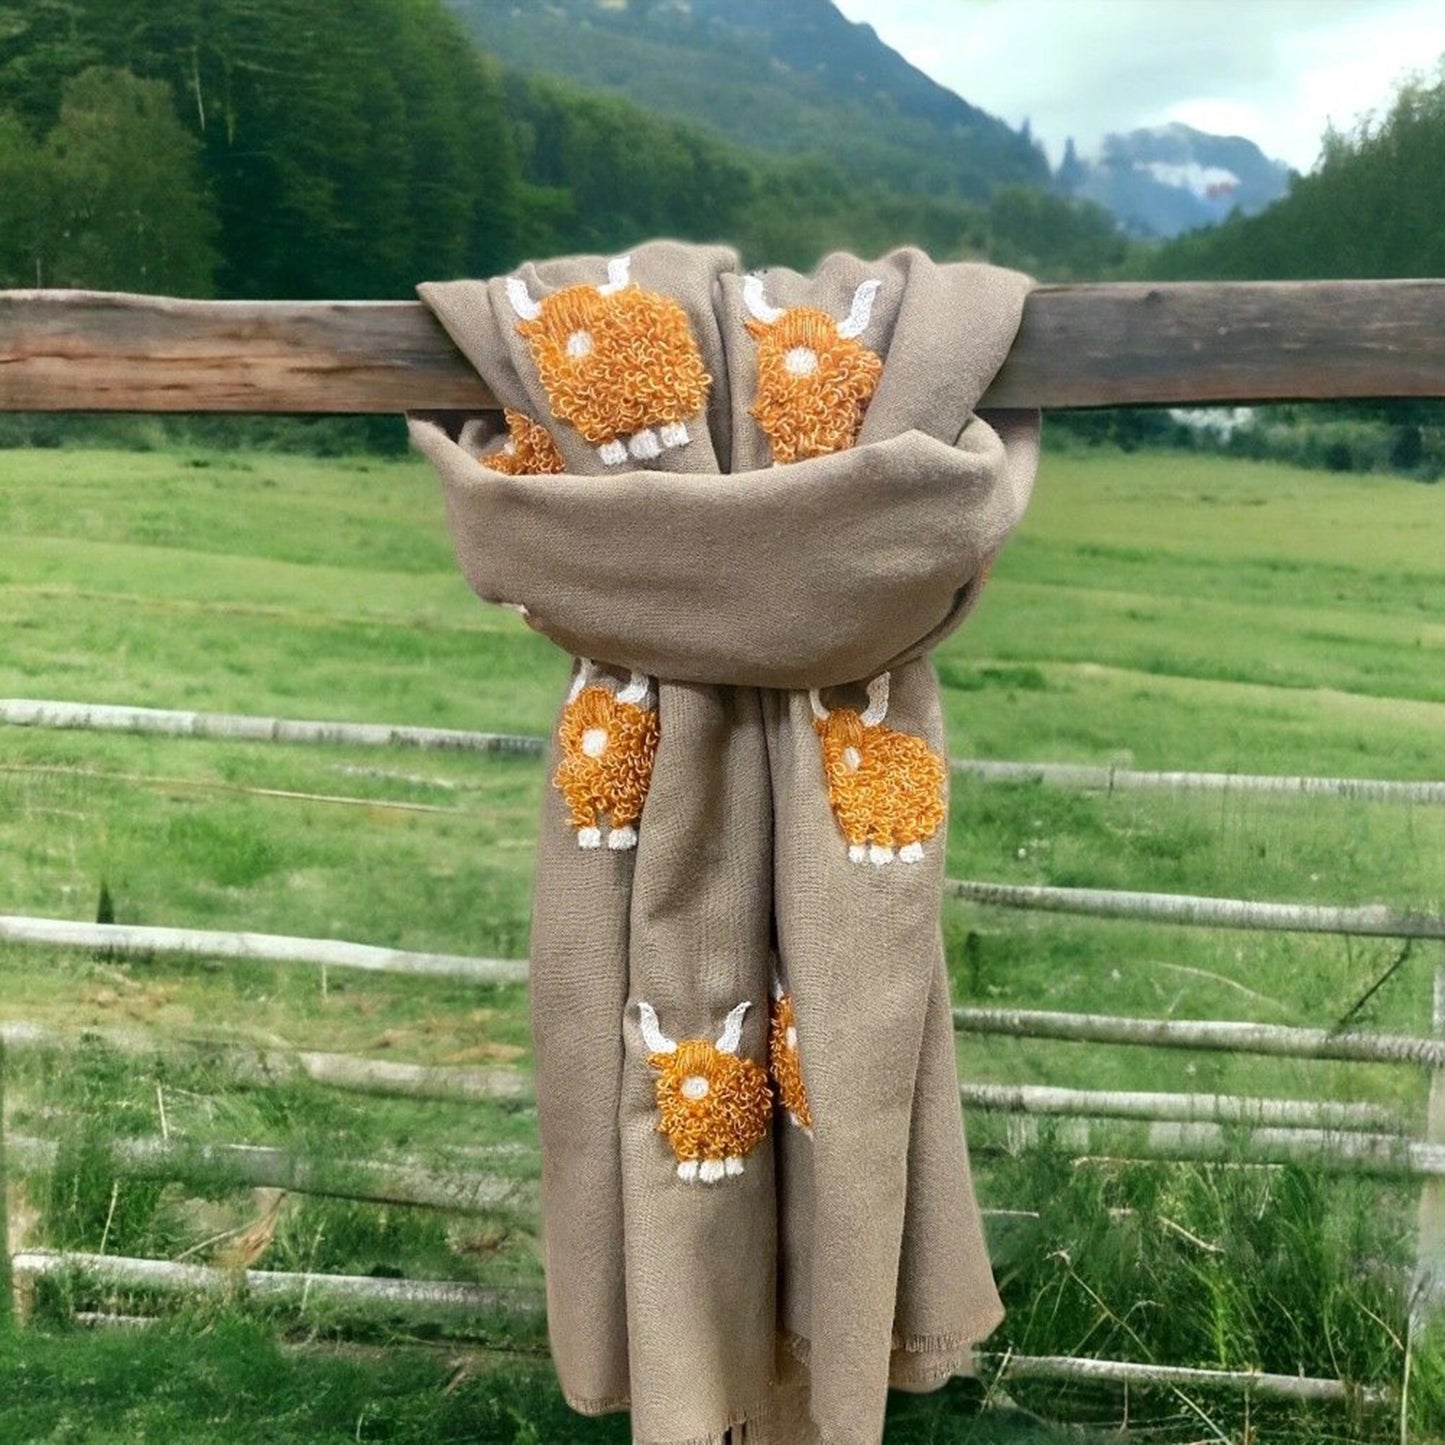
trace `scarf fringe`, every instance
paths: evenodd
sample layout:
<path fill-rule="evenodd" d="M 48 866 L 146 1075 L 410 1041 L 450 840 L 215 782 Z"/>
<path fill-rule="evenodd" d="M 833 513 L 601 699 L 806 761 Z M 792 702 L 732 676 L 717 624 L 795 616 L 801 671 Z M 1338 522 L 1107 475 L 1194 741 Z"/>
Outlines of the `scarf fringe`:
<path fill-rule="evenodd" d="M 890 1371 L 890 1386 L 905 1388 L 938 1387 L 957 1374 L 975 1374 L 969 1367 L 973 1348 L 988 1332 L 975 1336 L 956 1334 L 893 1336 L 889 1347 L 895 1356 L 946 1355 L 945 1359 L 923 1369 L 909 1368 L 905 1361 L 898 1361 Z M 761 1405 L 729 1414 L 713 1431 L 699 1435 L 669 1439 L 636 1436 L 634 1445 L 729 1445 L 729 1432 L 743 1427 L 766 1428 L 773 1412 L 766 1406 Z M 594 1400 L 563 1394 L 569 1406 L 580 1414 L 598 1416 L 631 1409 L 631 1401 L 628 1395 Z M 809 1365 L 813 1346 L 808 1337 L 789 1331 L 778 1332 L 778 1345 L 806 1369 Z M 783 1388 L 781 1380 L 774 1382 L 774 1388 Z"/>
<path fill-rule="evenodd" d="M 761 1428 L 767 1425 L 771 1411 L 765 1405 L 757 1407 L 730 1415 L 714 1432 L 685 1438 L 669 1438 L 634 1436 L 634 1445 L 729 1445 L 728 1435 L 730 1431 L 748 1426 Z"/>

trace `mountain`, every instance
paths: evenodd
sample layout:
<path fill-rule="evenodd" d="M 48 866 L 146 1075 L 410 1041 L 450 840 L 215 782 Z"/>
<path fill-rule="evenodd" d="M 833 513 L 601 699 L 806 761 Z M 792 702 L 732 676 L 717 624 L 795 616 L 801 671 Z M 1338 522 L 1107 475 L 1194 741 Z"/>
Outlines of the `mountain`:
<path fill-rule="evenodd" d="M 1003 184 L 1050 184 L 1044 153 L 1033 140 L 936 83 L 883 43 L 869 25 L 849 22 L 829 0 L 492 0 L 447 0 L 478 43 L 512 69 L 551 76 L 615 95 L 670 118 L 700 124 L 750 148 L 791 156 L 817 155 L 834 163 L 848 179 L 890 191 L 984 200 Z"/>
<path fill-rule="evenodd" d="M 1318 166 L 1294 180 L 1284 199 L 1256 216 L 1232 215 L 1224 224 L 1136 252 L 1131 270 L 1154 279 L 1271 279 L 1436 277 L 1445 273 L 1445 67 L 1432 76 L 1402 82 L 1391 105 L 1347 133 L 1327 132 Z"/>
<path fill-rule="evenodd" d="M 1172 238 L 1190 230 L 1219 223 L 1236 210 L 1247 216 L 1257 214 L 1287 193 L 1291 171 L 1284 163 L 1269 158 L 1252 142 L 1241 137 L 1217 137 L 1178 123 L 1106 136 L 1097 161 L 1080 160 L 1071 141 L 1056 181 L 1066 194 L 1101 204 L 1113 213 L 1127 232 L 1136 236 Z"/>

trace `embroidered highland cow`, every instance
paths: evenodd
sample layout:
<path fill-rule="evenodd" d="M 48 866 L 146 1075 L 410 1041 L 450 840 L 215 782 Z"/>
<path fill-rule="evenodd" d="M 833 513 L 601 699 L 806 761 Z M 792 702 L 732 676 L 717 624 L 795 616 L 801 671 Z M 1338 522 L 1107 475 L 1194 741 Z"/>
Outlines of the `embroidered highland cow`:
<path fill-rule="evenodd" d="M 795 1017 L 791 995 L 784 992 L 780 983 L 775 982 L 769 1029 L 769 1066 L 776 1089 L 779 1106 L 785 1110 L 793 1123 L 811 1138 L 813 1120 L 806 1090 L 803 1082 Z"/>
<path fill-rule="evenodd" d="M 882 371 L 882 360 L 857 339 L 868 325 L 880 280 L 865 280 L 856 290 L 848 316 L 839 323 L 821 309 L 804 306 L 781 309 L 767 302 L 761 277 L 749 275 L 743 283 L 744 302 L 751 316 L 744 325 L 757 344 L 758 389 L 751 412 L 769 441 L 774 463 L 782 464 L 825 455 L 853 446 Z"/>
<path fill-rule="evenodd" d="M 605 814 L 609 820 L 608 847 L 617 851 L 636 847 L 637 827 L 649 787 L 660 733 L 657 711 L 648 705 L 650 685 L 645 675 L 633 673 L 628 684 L 615 694 L 594 681 L 594 666 L 586 659 L 580 659 L 557 732 L 563 757 L 552 780 L 566 801 L 580 848 L 598 848 L 601 843 L 601 823 Z"/>
<path fill-rule="evenodd" d="M 507 440 L 500 447 L 478 456 L 482 465 L 497 472 L 515 475 L 550 475 L 565 472 L 565 462 L 550 432 L 538 422 L 520 412 L 505 407 L 503 412 L 508 432 Z M 468 430 L 475 424 L 469 421 L 463 427 L 459 442 L 466 450 L 473 433 Z"/>
<path fill-rule="evenodd" d="M 934 835 L 946 816 L 946 773 L 943 761 L 922 739 L 882 726 L 888 708 L 889 674 L 883 673 L 868 685 L 869 702 L 863 713 L 847 708 L 824 709 L 817 689 L 809 692 L 815 729 L 821 740 L 824 770 L 831 807 L 848 844 L 849 859 L 883 866 L 895 859 L 913 863 L 923 858 L 923 842 Z"/>
<path fill-rule="evenodd" d="M 659 1116 L 658 1131 L 665 1135 L 678 1161 L 676 1174 L 686 1182 L 712 1183 L 744 1172 L 743 1158 L 767 1135 L 772 1098 L 766 1073 L 760 1065 L 738 1055 L 743 1019 L 750 1005 L 745 1000 L 730 1011 L 716 1045 L 703 1037 L 676 1042 L 662 1033 L 656 1011 L 644 1000 L 637 1004 L 642 1035 L 649 1052 L 648 1063 L 660 1073 L 654 1085 Z"/>
<path fill-rule="evenodd" d="M 641 289 L 629 280 L 630 257 L 611 259 L 606 284 L 569 286 L 539 301 L 532 298 L 523 279 L 511 276 L 506 283 L 507 296 L 520 319 L 517 330 L 527 341 L 554 416 L 575 428 L 597 451 L 605 466 L 622 465 L 630 455 L 641 460 L 655 459 L 666 449 L 688 444 L 687 422 L 703 413 L 711 381 L 682 307 L 674 299 Z"/>

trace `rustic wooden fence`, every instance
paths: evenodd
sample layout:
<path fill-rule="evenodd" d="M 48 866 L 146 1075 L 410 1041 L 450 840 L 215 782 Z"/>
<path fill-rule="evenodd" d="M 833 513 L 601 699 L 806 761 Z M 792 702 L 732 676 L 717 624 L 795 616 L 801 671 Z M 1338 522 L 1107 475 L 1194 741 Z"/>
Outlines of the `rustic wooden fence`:
<path fill-rule="evenodd" d="M 374 412 L 491 410 L 496 404 L 428 312 L 413 303 L 200 302 L 79 292 L 0 292 L 0 411 Z M 984 401 L 988 407 L 1071 407 L 1445 395 L 1445 281 L 1044 286 L 1030 296 L 1017 346 Z M 1445 963 L 1436 972 L 1432 1036 L 1008 1009 L 956 1008 L 960 1033 L 1425 1067 L 1432 1079 L 1427 1130 L 1413 1138 L 1377 1107 L 1363 1103 L 971 1084 L 961 1091 L 970 1108 L 1068 1120 L 1083 1139 L 1106 1138 L 1129 1157 L 1297 1162 L 1421 1181 L 1418 1299 L 1445 1295 Z M 165 1137 L 112 1141 L 108 1159 L 117 1176 L 174 1177 L 200 1172 L 215 1180 L 422 1207 L 481 1211 L 515 1199 L 521 1186 L 508 1174 L 481 1172 L 470 1154 L 450 1162 L 317 1160 L 250 1145 L 201 1145 Z M 950 880 L 949 892 L 976 904 L 1182 925 L 1445 941 L 1445 916 L 1377 907 L 1349 908 Z M 180 953 L 448 977 L 489 984 L 521 982 L 526 962 L 398 952 L 350 942 L 0 916 L 0 943 Z M 26 699 L 0 700 L 0 725 L 98 728 L 270 741 L 540 753 L 539 738 L 372 724 L 311 722 Z M 506 1069 L 430 1068 L 328 1054 L 165 1040 L 113 1029 L 100 1035 L 112 1047 L 138 1054 L 194 1048 L 236 1079 L 254 1082 L 300 1076 L 340 1089 L 457 1099 L 525 1098 L 525 1079 Z M 1027 779 L 1061 787 L 1230 789 L 1445 804 L 1445 783 L 1147 772 L 1050 764 L 964 760 L 954 766 L 985 781 Z M 534 1296 L 455 1283 L 250 1272 L 243 1288 L 264 1299 L 343 1301 L 360 1308 L 456 1317 L 503 1310 L 536 1316 Z M 1012 1356 L 997 1363 L 1003 1376 L 1171 1385 L 1225 1385 L 1299 1400 L 1346 1400 L 1345 1381 L 1112 1361 Z M 236 1290 L 236 1273 L 166 1261 L 0 1250 L 0 1310 L 35 1281 L 61 1270 L 156 1294 Z M 43 1139 L 0 1137 L 0 1229 L 6 1174 L 46 1168 L 55 1147 Z M 0 1032 L 0 1091 L 5 1050 L 56 1049 L 67 1039 L 47 1029 L 13 1023 Z"/>

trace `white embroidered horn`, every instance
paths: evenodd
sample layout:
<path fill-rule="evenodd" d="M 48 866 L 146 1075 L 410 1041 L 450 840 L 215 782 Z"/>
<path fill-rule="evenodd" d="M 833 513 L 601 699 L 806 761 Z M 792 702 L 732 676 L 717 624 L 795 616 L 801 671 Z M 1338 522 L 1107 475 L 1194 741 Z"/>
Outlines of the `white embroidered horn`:
<path fill-rule="evenodd" d="M 639 1022 L 643 1040 L 650 1052 L 669 1054 L 675 1052 L 677 1048 L 676 1042 L 661 1032 L 657 1012 L 649 1003 L 639 1000 L 638 1005 Z"/>
<path fill-rule="evenodd" d="M 541 313 L 541 303 L 531 297 L 525 281 L 521 277 L 513 276 L 507 278 L 506 285 L 507 296 L 515 312 L 522 320 L 535 320 Z"/>
<path fill-rule="evenodd" d="M 566 700 L 569 704 L 575 701 L 582 691 L 592 679 L 594 669 L 593 664 L 589 659 L 578 657 L 577 662 L 577 671 L 568 692 Z"/>
<path fill-rule="evenodd" d="M 882 722 L 887 714 L 889 699 L 890 673 L 884 672 L 870 682 L 867 688 L 869 703 L 859 718 L 865 727 L 875 726 Z"/>
<path fill-rule="evenodd" d="M 855 293 L 848 316 L 838 326 L 838 336 L 845 338 L 857 338 L 869 324 L 873 303 L 877 293 L 881 286 L 881 281 L 877 279 L 869 279 L 860 284 Z"/>
<path fill-rule="evenodd" d="M 615 257 L 609 260 L 607 265 L 608 281 L 596 288 L 600 295 L 611 295 L 629 285 L 631 254 Z"/>
<path fill-rule="evenodd" d="M 736 1054 L 740 1043 L 744 1016 L 750 1006 L 750 1002 L 745 1000 L 733 1008 L 727 1016 L 723 1030 L 718 1039 L 716 1046 L 719 1052 L 726 1054 Z"/>
<path fill-rule="evenodd" d="M 755 319 L 766 324 L 773 324 L 784 314 L 782 309 L 771 305 L 765 296 L 762 278 L 755 274 L 749 274 L 743 280 L 743 298 L 748 311 Z"/>
<path fill-rule="evenodd" d="M 633 670 L 627 685 L 618 691 L 616 695 L 617 701 L 641 706 L 647 700 L 650 689 L 650 681 L 647 675 Z"/>
<path fill-rule="evenodd" d="M 826 721 L 830 715 L 829 710 L 824 707 L 821 701 L 820 691 L 816 689 L 810 689 L 808 694 L 810 707 L 814 717 L 820 721 Z"/>

